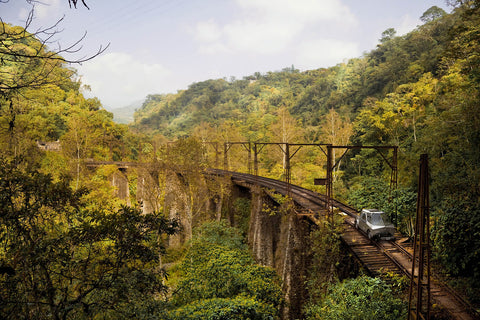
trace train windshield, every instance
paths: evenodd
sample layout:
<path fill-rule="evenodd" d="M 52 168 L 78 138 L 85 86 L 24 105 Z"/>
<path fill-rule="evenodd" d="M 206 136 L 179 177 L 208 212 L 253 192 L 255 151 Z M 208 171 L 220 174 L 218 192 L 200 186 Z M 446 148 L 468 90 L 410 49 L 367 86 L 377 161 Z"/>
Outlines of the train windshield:
<path fill-rule="evenodd" d="M 373 213 L 372 216 L 372 224 L 377 225 L 387 225 L 391 224 L 390 220 L 387 214 L 382 212 L 383 213 Z"/>

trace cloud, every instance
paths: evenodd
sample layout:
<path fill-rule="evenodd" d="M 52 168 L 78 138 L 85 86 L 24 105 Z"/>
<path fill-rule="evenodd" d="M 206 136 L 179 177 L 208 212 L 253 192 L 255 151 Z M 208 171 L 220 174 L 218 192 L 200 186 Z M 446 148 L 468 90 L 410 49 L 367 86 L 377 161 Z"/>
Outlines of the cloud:
<path fill-rule="evenodd" d="M 62 6 L 65 4 L 60 0 L 43 0 L 38 2 L 32 1 L 31 5 L 26 4 L 19 9 L 17 16 L 18 20 L 25 22 L 29 16 L 29 15 L 33 8 L 33 24 L 37 26 L 44 25 L 44 27 L 49 27 L 53 24 L 52 17 L 57 19 L 55 22 L 62 17 Z"/>
<path fill-rule="evenodd" d="M 360 55 L 358 44 L 353 42 L 349 42 L 333 39 L 319 39 L 321 40 L 307 42 L 300 45 L 298 52 L 296 66 L 302 69 L 312 69 L 322 67 L 327 67 L 335 65 L 341 62 L 345 59 L 351 58 Z"/>
<path fill-rule="evenodd" d="M 226 47 L 227 47 L 236 52 L 250 52 L 264 54 L 273 54 L 282 50 L 285 49 L 300 29 L 299 26 L 291 25 L 287 23 L 279 24 L 273 21 L 260 22 L 254 21 L 250 21 L 246 22 L 239 22 L 229 25 L 224 28 L 224 32 L 226 36 Z"/>
<path fill-rule="evenodd" d="M 278 0 L 274 1 L 268 0 L 236 0 L 240 7 L 250 12 L 257 12 L 263 16 L 277 17 L 281 19 L 287 19 L 282 22 L 289 22 L 292 20 L 307 21 L 313 21 L 318 19 L 325 20 L 341 20 L 345 22 L 353 17 L 350 13 L 348 7 L 344 6 L 339 0 Z"/>
<path fill-rule="evenodd" d="M 61 5 L 60 0 L 42 0 L 39 4 L 35 5 L 35 15 L 37 19 L 43 20 L 50 17 L 53 14 L 58 15 L 60 11 L 60 7 Z"/>
<path fill-rule="evenodd" d="M 197 41 L 204 42 L 211 42 L 215 41 L 219 39 L 221 35 L 221 31 L 212 19 L 207 21 L 204 21 L 197 23 L 195 30 L 195 36 Z"/>
<path fill-rule="evenodd" d="M 347 6 L 343 5 L 340 0 L 236 0 L 239 8 L 239 16 L 231 22 L 221 25 L 212 20 L 198 23 L 194 33 L 196 41 L 200 43 L 201 52 L 210 53 L 227 52 L 261 54 L 275 54 L 287 48 L 297 38 L 302 37 L 302 33 L 326 24 L 337 25 L 339 29 L 347 28 L 356 24 L 356 19 L 350 12 Z"/>
<path fill-rule="evenodd" d="M 118 52 L 104 54 L 86 63 L 79 68 L 79 73 L 82 77 L 82 83 L 91 86 L 93 95 L 98 97 L 104 104 L 110 107 L 121 107 L 127 105 L 132 101 L 138 100 L 143 98 L 147 95 L 158 91 L 164 85 L 168 85 L 168 77 L 171 73 L 168 69 L 159 64 L 149 64 L 139 61 L 129 54 Z"/>
<path fill-rule="evenodd" d="M 17 18 L 21 21 L 25 21 L 28 17 L 30 10 L 24 7 L 20 8 Z"/>

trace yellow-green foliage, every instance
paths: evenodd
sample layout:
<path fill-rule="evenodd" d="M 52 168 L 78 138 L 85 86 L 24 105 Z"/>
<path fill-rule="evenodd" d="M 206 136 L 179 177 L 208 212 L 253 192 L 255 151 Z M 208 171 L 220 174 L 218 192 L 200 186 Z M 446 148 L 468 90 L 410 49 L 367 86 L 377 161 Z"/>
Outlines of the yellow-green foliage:
<path fill-rule="evenodd" d="M 50 176 L 28 168 L 23 171 L 21 162 L 6 161 L 0 158 L 0 238 L 2 242 L 0 261 L 2 267 L 0 293 L 0 318 L 24 318 L 49 319 L 53 318 L 96 319 L 114 319 L 144 315 L 159 314 L 161 302 L 156 299 L 165 289 L 163 282 L 164 272 L 158 268 L 159 258 L 165 249 L 160 239 L 166 234 L 170 235 L 178 230 L 178 224 L 156 213 L 144 214 L 139 210 L 125 206 L 111 211 L 101 203 L 97 202 L 97 206 L 87 206 L 82 198 L 86 190 L 73 191 L 66 177 L 53 182 Z"/>
<path fill-rule="evenodd" d="M 408 304 L 400 299 L 396 297 L 389 285 L 377 278 L 371 278 L 364 276 L 358 278 L 346 280 L 333 286 L 325 297 L 323 303 L 316 305 L 309 305 L 306 309 L 306 319 L 311 320 L 326 320 L 349 319 L 379 319 L 390 320 L 405 319 Z"/>
<path fill-rule="evenodd" d="M 277 319 L 280 305 L 282 301 L 282 292 L 279 278 L 273 269 L 255 264 L 240 234 L 239 230 L 229 227 L 225 223 L 211 222 L 203 225 L 198 231 L 180 264 L 178 271 L 179 280 L 171 301 L 177 308 L 171 312 L 172 318 L 199 319 L 225 319 L 220 316 L 237 314 L 239 319 L 247 319 L 251 317 L 258 319 Z"/>

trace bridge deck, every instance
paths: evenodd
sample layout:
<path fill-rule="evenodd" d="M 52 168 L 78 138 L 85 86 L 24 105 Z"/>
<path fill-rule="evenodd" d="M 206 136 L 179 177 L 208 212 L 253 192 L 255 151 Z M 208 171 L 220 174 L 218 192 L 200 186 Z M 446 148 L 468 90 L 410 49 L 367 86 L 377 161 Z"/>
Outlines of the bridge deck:
<path fill-rule="evenodd" d="M 383 241 L 375 242 L 370 240 L 358 230 L 352 226 L 351 220 L 357 213 L 354 209 L 333 199 L 332 205 L 347 215 L 343 227 L 342 239 L 371 275 L 377 276 L 386 272 L 403 273 L 410 276 L 411 270 L 408 252 L 393 241 Z M 280 181 L 247 174 L 213 169 L 209 169 L 206 174 L 226 176 L 231 176 L 232 182 L 249 188 L 257 186 L 285 195 L 289 194 L 297 205 L 302 208 L 298 214 L 316 224 L 321 223 L 320 217 L 325 216 L 326 208 L 326 200 L 324 196 L 309 190 Z M 453 319 L 467 320 L 480 319 L 478 313 L 450 289 L 437 280 L 433 280 L 431 286 L 432 300 L 449 312 Z M 108 164 L 116 165 L 120 168 L 135 167 L 138 163 L 116 162 L 86 161 L 87 166 L 95 167 Z"/>
<path fill-rule="evenodd" d="M 354 209 L 333 199 L 332 204 L 346 214 L 343 227 L 342 240 L 361 263 L 369 274 L 373 276 L 380 276 L 386 273 L 411 276 L 411 257 L 408 253 L 408 249 L 403 248 L 400 244 L 394 241 L 373 241 L 353 226 L 353 218 L 357 213 Z M 318 217 L 325 213 L 325 197 L 312 191 L 293 185 L 287 186 L 285 182 L 241 173 L 227 172 L 220 170 L 215 170 L 215 174 L 230 175 L 233 182 L 247 186 L 256 185 L 273 190 L 284 195 L 289 193 L 294 201 L 304 209 L 301 214 L 314 223 L 321 223 Z M 467 320 L 480 319 L 479 314 L 452 290 L 436 279 L 432 279 L 431 286 L 432 303 L 436 303 L 449 313 L 452 319 Z"/>

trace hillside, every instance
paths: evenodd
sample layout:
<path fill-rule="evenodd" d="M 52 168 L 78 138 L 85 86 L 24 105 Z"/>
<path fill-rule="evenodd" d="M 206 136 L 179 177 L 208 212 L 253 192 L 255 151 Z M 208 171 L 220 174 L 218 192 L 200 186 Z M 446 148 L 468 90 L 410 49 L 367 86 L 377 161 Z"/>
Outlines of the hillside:
<path fill-rule="evenodd" d="M 135 111 L 141 107 L 143 103 L 143 101 L 136 101 L 127 106 L 121 107 L 120 108 L 108 109 L 113 115 L 113 121 L 120 124 L 127 124 L 132 123 L 134 119 L 133 115 L 134 115 Z"/>
<path fill-rule="evenodd" d="M 395 30 L 389 29 L 382 33 L 377 48 L 359 58 L 354 58 L 330 68 L 300 72 L 293 67 L 264 74 L 256 73 L 239 80 L 214 79 L 191 84 L 188 89 L 175 94 L 165 95 L 149 95 L 135 115 L 134 127 L 148 132 L 161 134 L 171 138 L 191 134 L 196 126 L 203 122 L 218 125 L 229 119 L 235 119 L 244 125 L 260 111 L 264 114 L 273 114 L 279 107 L 286 107 L 291 114 L 305 125 L 319 127 L 322 118 L 330 109 L 334 109 L 352 120 L 357 116 L 360 110 L 374 100 L 380 100 L 403 84 L 417 82 L 424 74 L 430 74 L 435 77 L 439 75 L 446 48 L 452 38 L 448 31 L 455 23 L 455 15 L 445 15 L 440 19 L 436 17 L 424 17 L 426 23 L 403 37 L 395 37 Z"/>
<path fill-rule="evenodd" d="M 400 214 L 399 228 L 406 233 L 412 232 L 411 227 L 415 210 L 416 171 L 420 154 L 428 153 L 430 157 L 432 186 L 431 192 L 434 257 L 451 274 L 459 276 L 474 276 L 479 279 L 479 252 L 470 248 L 480 247 L 479 238 L 472 235 L 479 231 L 480 167 L 480 61 L 478 57 L 480 38 L 480 10 L 476 2 L 457 7 L 450 15 L 433 6 L 422 17 L 424 24 L 404 36 L 395 36 L 395 30 L 389 29 L 383 32 L 376 48 L 362 56 L 329 68 L 300 72 L 292 67 L 278 72 L 258 73 L 236 80 L 214 79 L 192 84 L 187 90 L 168 95 L 149 95 L 136 114 L 131 128 L 157 137 L 176 139 L 193 135 L 205 141 L 224 141 L 297 142 L 376 145 L 399 145 L 399 185 L 396 205 Z M 360 207 L 367 204 L 389 209 L 393 208 L 379 195 L 387 188 L 388 174 L 383 163 L 371 159 L 368 152 L 351 153 L 343 161 L 336 184 L 337 196 L 344 197 L 353 205 Z M 321 169 L 310 171 L 306 163 L 309 156 L 298 159 L 294 180 L 302 183 Z M 282 171 L 271 162 L 264 162 L 265 173 L 280 177 Z M 470 225 L 475 231 L 460 227 Z"/>
<path fill-rule="evenodd" d="M 351 307 L 353 301 L 364 307 L 370 295 L 378 296 L 380 304 L 369 304 L 368 316 L 353 316 L 360 319 L 374 318 L 378 310 L 393 310 L 386 319 L 401 319 L 406 309 L 406 279 L 387 274 L 390 283 L 357 275 L 363 272 L 340 241 L 343 218 L 326 219 L 300 237 L 290 233 L 296 229 L 307 232 L 288 198 L 260 189 L 265 202 L 255 201 L 256 195 L 241 188 L 229 189 L 230 180 L 205 174 L 207 168 L 228 166 L 231 171 L 252 172 L 252 142 L 266 142 L 258 153 L 258 171 L 261 176 L 284 180 L 288 171 L 292 182 L 322 194 L 327 192 L 325 185 L 314 185 L 314 178 L 326 178 L 326 152 L 319 144 L 381 146 L 398 146 L 398 185 L 390 185 L 392 150 L 338 150 L 334 152 L 333 197 L 355 208 L 378 208 L 398 218 L 397 227 L 405 241 L 414 235 L 419 157 L 428 153 L 429 166 L 431 253 L 433 271 L 480 307 L 480 113 L 480 1 L 457 1 L 451 15 L 434 6 L 421 17 L 423 24 L 404 36 L 396 36 L 393 28 L 381 33 L 378 45 L 369 52 L 332 67 L 301 72 L 293 66 L 276 72 L 256 73 L 237 80 L 212 79 L 192 84 L 176 94 L 150 94 L 135 113 L 131 125 L 114 123 L 114 115 L 105 109 L 98 98 L 85 99 L 81 91 L 82 83 L 61 52 L 50 51 L 46 39 L 56 38 L 56 28 L 48 28 L 35 34 L 0 21 L 0 221 L 0 318 L 77 319 L 106 318 L 217 319 L 281 319 L 281 306 L 288 306 L 283 279 L 304 284 L 307 292 L 296 297 L 304 304 L 294 318 L 316 319 L 326 311 L 332 319 L 349 318 L 361 308 Z M 263 218 L 257 222 L 269 230 L 265 239 L 273 249 L 276 239 L 285 243 L 277 246 L 305 261 L 299 282 L 287 273 L 299 271 L 293 263 L 280 279 L 273 269 L 255 262 L 245 236 L 252 231 L 250 214 L 254 211 Z M 287 155 L 283 148 L 288 143 L 312 143 Z M 278 230 L 266 221 L 281 221 Z M 299 254 L 298 243 L 309 248 Z M 288 265 L 272 257 L 271 262 Z"/>

